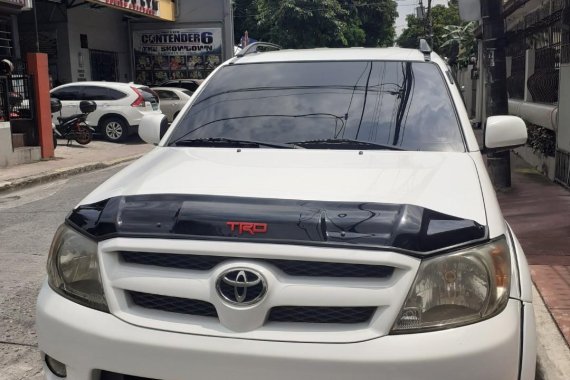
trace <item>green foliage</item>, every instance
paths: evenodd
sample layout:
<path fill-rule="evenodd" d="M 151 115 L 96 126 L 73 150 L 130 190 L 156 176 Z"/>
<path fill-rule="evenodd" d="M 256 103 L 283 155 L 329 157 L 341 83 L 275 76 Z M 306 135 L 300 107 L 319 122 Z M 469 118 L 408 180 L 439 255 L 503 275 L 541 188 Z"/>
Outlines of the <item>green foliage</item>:
<path fill-rule="evenodd" d="M 549 129 L 536 125 L 527 122 L 527 128 L 528 134 L 527 145 L 533 149 L 533 152 L 541 154 L 547 157 L 554 157 L 556 150 L 556 136 L 555 132 Z"/>
<path fill-rule="evenodd" d="M 251 37 L 258 39 L 258 29 L 256 17 L 257 13 L 257 6 L 254 0 L 233 0 L 234 14 L 234 30 L 235 44 L 239 44 L 244 32 L 247 31 Z"/>
<path fill-rule="evenodd" d="M 348 42 L 346 33 L 347 27 L 346 20 L 349 12 L 341 6 L 337 0 L 258 0 L 258 23 L 265 39 L 287 48 L 308 48 L 318 46 L 336 47 L 341 46 L 346 46 Z"/>
<path fill-rule="evenodd" d="M 397 45 L 403 48 L 417 48 L 419 45 L 419 38 L 426 38 L 425 27 L 425 22 L 414 15 L 407 15 L 406 18 L 407 26 L 402 32 L 396 41 Z"/>
<path fill-rule="evenodd" d="M 275 43 L 287 48 L 334 47 L 355 46 L 388 46 L 393 44 L 395 32 L 394 27 L 394 22 L 397 15 L 395 0 L 236 0 L 234 4 L 234 21 L 236 41 L 242 36 L 246 29 L 253 38 Z"/>
<path fill-rule="evenodd" d="M 432 49 L 442 56 L 449 57 L 451 53 L 451 44 L 445 44 L 449 37 L 445 37 L 451 32 L 445 28 L 454 25 L 463 25 L 460 19 L 457 1 L 450 1 L 448 6 L 438 5 L 432 7 L 431 13 L 433 29 L 433 44 Z M 427 24 L 427 20 L 418 19 L 415 15 L 408 15 L 406 19 L 407 23 L 407 27 L 403 31 L 396 41 L 400 47 L 411 48 L 417 48 L 419 45 L 419 38 L 425 38 L 429 40 L 426 36 Z"/>
<path fill-rule="evenodd" d="M 474 22 L 469 22 L 462 25 L 448 25 L 443 27 L 448 33 L 442 36 L 445 41 L 442 45 L 442 48 L 455 44 L 459 48 L 457 60 L 458 67 L 466 67 L 469 63 L 469 59 L 476 49 L 476 41 L 474 34 L 477 24 Z"/>
<path fill-rule="evenodd" d="M 364 42 L 361 46 L 371 47 L 384 46 L 392 46 L 394 42 L 395 34 L 394 22 L 398 15 L 396 2 L 391 0 L 372 1 L 366 0 L 355 0 L 353 1 L 345 1 L 345 7 L 353 10 L 353 19 L 360 21 L 361 29 L 365 36 Z"/>

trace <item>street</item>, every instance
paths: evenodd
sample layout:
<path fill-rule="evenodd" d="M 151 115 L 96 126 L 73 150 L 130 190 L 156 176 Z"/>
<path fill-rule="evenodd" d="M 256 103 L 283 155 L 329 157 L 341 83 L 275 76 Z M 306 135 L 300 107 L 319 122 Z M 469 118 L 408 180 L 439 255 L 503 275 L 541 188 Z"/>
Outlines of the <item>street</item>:
<path fill-rule="evenodd" d="M 40 287 L 46 275 L 45 266 L 50 244 L 54 233 L 71 209 L 94 188 L 121 169 L 124 165 L 80 175 L 11 193 L 1 193 L 0 198 L 0 259 L 2 263 L 0 267 L 0 379 L 5 380 L 28 379 L 40 379 L 42 370 L 37 347 L 37 341 L 34 323 L 36 298 Z"/>

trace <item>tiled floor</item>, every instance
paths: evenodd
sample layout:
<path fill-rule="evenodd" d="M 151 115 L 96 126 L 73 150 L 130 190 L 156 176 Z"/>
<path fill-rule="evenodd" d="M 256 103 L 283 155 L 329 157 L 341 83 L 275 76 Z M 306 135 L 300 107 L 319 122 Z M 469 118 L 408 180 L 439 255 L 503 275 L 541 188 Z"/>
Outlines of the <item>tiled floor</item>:
<path fill-rule="evenodd" d="M 532 278 L 546 305 L 570 346 L 570 191 L 549 181 L 541 175 L 527 168 L 518 159 L 513 159 L 512 188 L 505 192 L 500 192 L 498 196 L 504 216 L 515 232 L 522 245 L 530 265 Z"/>

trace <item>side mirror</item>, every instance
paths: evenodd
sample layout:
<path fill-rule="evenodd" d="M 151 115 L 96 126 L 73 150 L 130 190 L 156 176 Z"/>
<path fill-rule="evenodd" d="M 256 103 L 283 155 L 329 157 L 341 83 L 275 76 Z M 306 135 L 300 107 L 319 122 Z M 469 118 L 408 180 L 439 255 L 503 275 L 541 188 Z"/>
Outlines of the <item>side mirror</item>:
<path fill-rule="evenodd" d="M 168 121 L 165 115 L 161 114 L 157 115 L 147 115 L 143 117 L 140 123 L 138 132 L 140 137 L 147 143 L 157 145 L 165 134 L 169 126 Z"/>
<path fill-rule="evenodd" d="M 492 116 L 487 119 L 484 134 L 485 152 L 494 151 L 506 150 L 524 145 L 527 140 L 527 130 L 525 122 L 521 118 L 514 116 Z"/>

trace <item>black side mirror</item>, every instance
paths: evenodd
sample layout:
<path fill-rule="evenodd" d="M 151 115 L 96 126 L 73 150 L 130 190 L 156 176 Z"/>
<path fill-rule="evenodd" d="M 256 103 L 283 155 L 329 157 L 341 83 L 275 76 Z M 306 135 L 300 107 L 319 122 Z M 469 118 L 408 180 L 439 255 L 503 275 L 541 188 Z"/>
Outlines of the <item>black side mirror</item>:
<path fill-rule="evenodd" d="M 162 139 L 168 130 L 170 126 L 170 125 L 166 117 L 164 117 L 161 122 L 160 125 L 160 139 Z"/>

